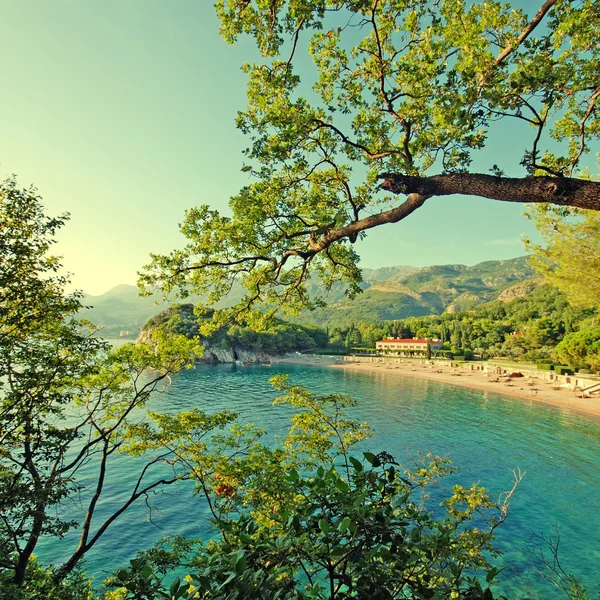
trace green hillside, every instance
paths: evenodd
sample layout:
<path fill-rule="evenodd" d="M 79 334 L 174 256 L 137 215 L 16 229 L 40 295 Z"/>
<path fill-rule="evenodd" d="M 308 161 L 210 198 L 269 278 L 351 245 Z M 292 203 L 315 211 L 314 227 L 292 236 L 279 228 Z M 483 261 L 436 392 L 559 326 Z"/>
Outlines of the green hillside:
<path fill-rule="evenodd" d="M 302 313 L 300 322 L 331 326 L 344 327 L 357 322 L 376 322 L 461 311 L 498 299 L 504 294 L 510 297 L 517 297 L 534 289 L 536 273 L 528 263 L 527 256 L 514 259 L 499 261 L 487 261 L 473 266 L 455 265 L 443 265 L 427 267 L 393 275 L 388 279 L 380 280 L 366 288 L 364 292 L 352 301 L 346 298 L 334 300 L 325 308 Z M 522 284 L 526 281 L 531 281 L 527 287 Z M 516 288 L 511 296 L 511 288 Z"/>
<path fill-rule="evenodd" d="M 455 265 L 441 265 L 419 268 L 404 265 L 363 270 L 363 292 L 351 301 L 344 295 L 342 287 L 332 289 L 326 296 L 327 307 L 310 312 L 306 310 L 297 321 L 315 325 L 344 327 L 356 322 L 378 322 L 461 311 L 504 297 L 509 298 L 521 296 L 535 288 L 535 272 L 528 264 L 526 256 L 510 260 L 488 261 L 473 266 Z M 103 329 L 105 337 L 117 336 L 123 331 L 128 331 L 135 338 L 144 322 L 170 305 L 161 301 L 160 296 L 140 297 L 136 286 L 120 285 L 99 296 L 86 296 L 84 304 L 90 307 L 81 314 Z M 241 286 L 235 286 L 230 295 L 221 306 L 234 304 L 241 296 Z M 325 294 L 319 280 L 313 280 L 309 286 L 309 293 L 314 296 Z M 189 297 L 189 302 L 198 303 L 200 297 Z"/>

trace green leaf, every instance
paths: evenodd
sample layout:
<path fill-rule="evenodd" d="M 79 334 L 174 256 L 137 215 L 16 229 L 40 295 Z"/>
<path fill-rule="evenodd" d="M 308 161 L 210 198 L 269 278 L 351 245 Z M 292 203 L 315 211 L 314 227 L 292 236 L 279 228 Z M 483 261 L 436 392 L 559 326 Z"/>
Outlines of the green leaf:
<path fill-rule="evenodd" d="M 235 565 L 235 569 L 237 574 L 240 575 L 246 570 L 247 566 L 247 560 L 245 556 L 241 556 Z"/>
<path fill-rule="evenodd" d="M 364 452 L 363 454 L 365 459 L 374 467 L 378 467 L 382 464 L 381 463 L 377 456 L 374 454 L 370 452 Z"/>
<path fill-rule="evenodd" d="M 318 525 L 321 531 L 325 534 L 329 533 L 330 530 L 331 532 L 331 528 L 329 524 L 326 519 L 321 519 L 318 521 Z"/>
<path fill-rule="evenodd" d="M 363 466 L 361 462 L 354 457 L 350 455 L 349 460 L 353 467 L 356 472 L 360 472 L 363 471 Z"/>
<path fill-rule="evenodd" d="M 347 493 L 350 489 L 348 485 L 343 479 L 339 478 L 336 481 L 336 488 L 343 493 Z"/>
<path fill-rule="evenodd" d="M 175 578 L 172 582 L 169 588 L 169 595 L 173 597 L 177 595 L 180 586 L 181 580 L 179 577 L 175 577 Z"/>
<path fill-rule="evenodd" d="M 243 532 L 240 532 L 239 537 L 240 541 L 245 545 L 250 545 L 252 541 L 252 539 L 250 536 Z"/>
<path fill-rule="evenodd" d="M 347 516 L 342 519 L 342 520 L 339 524 L 337 529 L 341 532 L 345 532 L 349 529 L 352 522 L 351 518 Z"/>
<path fill-rule="evenodd" d="M 146 565 L 142 568 L 141 572 L 141 576 L 146 580 L 150 579 L 153 574 L 153 570 L 151 566 L 150 565 Z"/>

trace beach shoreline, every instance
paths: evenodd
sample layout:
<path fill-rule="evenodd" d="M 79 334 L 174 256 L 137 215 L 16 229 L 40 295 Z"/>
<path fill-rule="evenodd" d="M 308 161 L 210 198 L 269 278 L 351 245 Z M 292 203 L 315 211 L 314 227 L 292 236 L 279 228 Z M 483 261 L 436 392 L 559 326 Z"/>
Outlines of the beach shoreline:
<path fill-rule="evenodd" d="M 490 392 L 513 399 L 573 411 L 600 419 L 600 396 L 580 397 L 574 390 L 567 387 L 559 387 L 541 379 L 524 377 L 520 378 L 497 377 L 483 370 L 473 370 L 463 367 L 451 367 L 448 363 L 442 364 L 438 363 L 432 364 L 428 361 L 406 359 L 402 361 L 381 359 L 375 362 L 354 362 L 343 358 L 318 355 L 296 355 L 275 360 L 276 364 L 308 365 L 342 369 L 352 372 L 371 372 L 384 373 L 389 376 L 411 377 L 426 380 L 436 381 L 443 384 Z"/>

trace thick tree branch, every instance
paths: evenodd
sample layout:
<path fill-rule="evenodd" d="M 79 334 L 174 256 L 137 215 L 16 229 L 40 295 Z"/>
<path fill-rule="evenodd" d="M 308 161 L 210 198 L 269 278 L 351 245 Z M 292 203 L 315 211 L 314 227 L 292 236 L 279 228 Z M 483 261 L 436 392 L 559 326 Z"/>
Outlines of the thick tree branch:
<path fill-rule="evenodd" d="M 312 253 L 316 254 L 329 246 L 334 242 L 344 238 L 356 239 L 356 236 L 361 232 L 380 225 L 397 222 L 403 219 L 409 215 L 422 205 L 431 195 L 415 193 L 409 195 L 405 202 L 399 206 L 387 211 L 358 220 L 338 229 L 331 231 L 319 239 L 312 238 L 309 243 Z"/>
<path fill-rule="evenodd" d="M 312 234 L 309 243 L 311 256 L 327 248 L 336 241 L 345 238 L 355 241 L 360 232 L 385 224 L 398 222 L 408 216 L 417 209 L 430 197 L 459 194 L 477 196 L 502 201 L 522 203 L 546 203 L 595 210 L 600 210 L 600 182 L 589 181 L 563 177 L 538 177 L 510 178 L 498 177 L 482 174 L 470 174 L 464 173 L 439 175 L 430 177 L 409 176 L 396 173 L 382 173 L 379 178 L 385 179 L 381 188 L 396 194 L 408 194 L 406 201 L 398 207 L 353 222 L 341 228 L 329 231 L 321 237 Z M 308 253 L 297 253 L 304 257 Z"/>
<path fill-rule="evenodd" d="M 483 174 L 467 173 L 446 174 L 427 177 L 409 176 L 396 173 L 381 173 L 380 178 L 384 180 L 381 188 L 396 194 L 419 194 L 427 196 L 443 196 L 457 194 L 477 196 L 501 201 L 523 203 L 546 203 L 592 210 L 600 210 L 600 182 L 564 177 L 533 177 L 517 178 L 497 177 Z"/>

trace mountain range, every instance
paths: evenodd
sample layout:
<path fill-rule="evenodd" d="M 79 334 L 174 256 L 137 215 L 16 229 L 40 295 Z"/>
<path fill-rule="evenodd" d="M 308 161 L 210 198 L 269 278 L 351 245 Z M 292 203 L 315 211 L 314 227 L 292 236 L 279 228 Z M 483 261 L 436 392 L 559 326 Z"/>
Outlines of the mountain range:
<path fill-rule="evenodd" d="M 335 288 L 326 296 L 327 306 L 311 312 L 305 311 L 298 319 L 301 323 L 328 326 L 345 326 L 358 321 L 374 322 L 464 310 L 495 300 L 506 300 L 525 295 L 537 286 L 536 273 L 529 264 L 526 256 L 515 259 L 483 262 L 473 266 L 457 265 L 438 265 L 420 268 L 403 265 L 363 270 L 363 293 L 352 300 L 345 297 L 341 289 Z M 169 303 L 162 302 L 159 295 L 140 297 L 136 286 L 121 284 L 98 296 L 86 296 L 83 302 L 87 307 L 81 315 L 102 328 L 106 338 L 125 334 L 134 338 L 144 323 L 151 317 L 165 308 Z M 323 293 L 322 287 L 316 282 L 311 282 L 312 293 Z M 190 297 L 186 302 L 197 302 L 199 297 Z M 239 290 L 234 290 L 235 296 L 239 298 Z"/>

